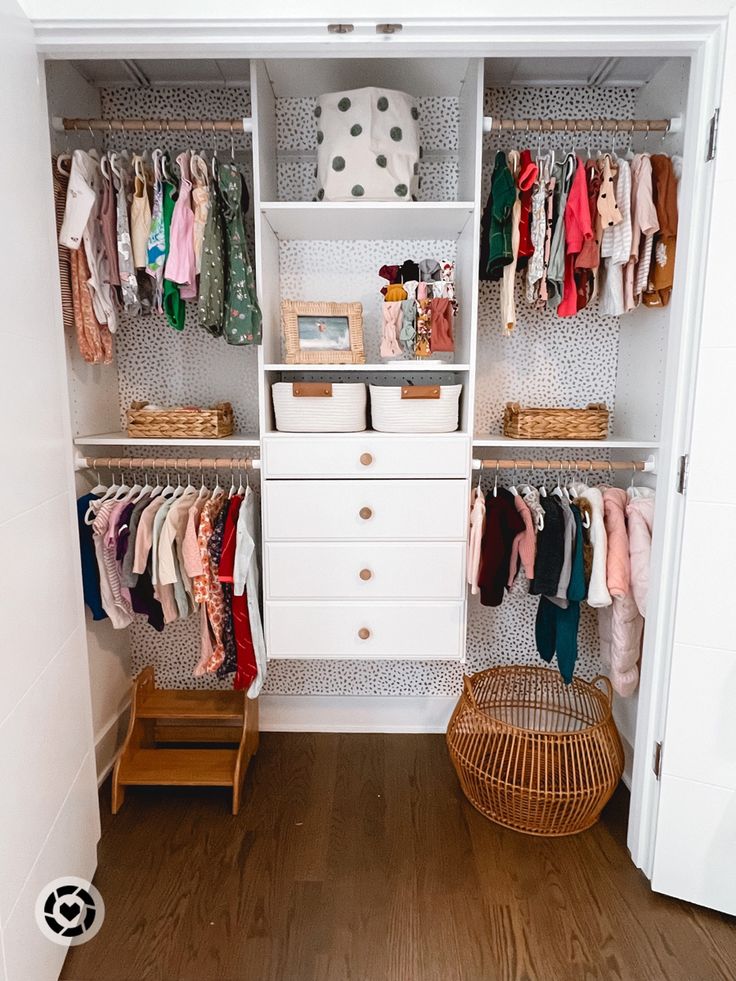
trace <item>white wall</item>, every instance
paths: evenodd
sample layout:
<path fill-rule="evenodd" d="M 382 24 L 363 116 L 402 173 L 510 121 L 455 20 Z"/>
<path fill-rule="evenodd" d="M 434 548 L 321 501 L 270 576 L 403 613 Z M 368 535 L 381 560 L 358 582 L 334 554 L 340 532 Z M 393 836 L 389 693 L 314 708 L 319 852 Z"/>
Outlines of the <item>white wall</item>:
<path fill-rule="evenodd" d="M 130 697 L 131 682 L 129 630 L 113 630 L 109 620 L 94 622 L 87 613 L 87 647 L 97 773 L 101 780 L 108 772 L 125 732 L 125 713 Z M 72 434 L 118 430 L 120 410 L 115 366 L 88 365 L 81 358 L 75 338 L 66 336 L 66 353 Z M 49 116 L 93 117 L 100 115 L 100 96 L 98 90 L 88 84 L 68 62 L 48 61 L 46 65 L 46 84 Z M 56 153 L 92 144 L 88 133 L 73 134 L 69 140 L 62 134 L 51 132 L 52 144 Z M 79 496 L 88 490 L 90 484 L 82 474 L 76 479 L 76 492 Z"/>
<path fill-rule="evenodd" d="M 242 19 L 249 18 L 271 22 L 325 18 L 340 22 L 374 18 L 390 22 L 409 17 L 458 19 L 443 0 L 364 0 L 359 4 L 346 3 L 342 0 L 322 0 L 310 4 L 307 13 L 302 0 L 280 0 L 280 4 L 264 9 L 263 4 L 238 0 L 220 0 L 204 9 L 200 0 L 160 0 L 153 8 L 149 0 L 129 0 L 122 6 L 115 0 L 64 0 L 63 19 L 70 20 L 88 18 L 100 20 L 140 19 L 175 20 L 188 18 L 214 20 Z M 616 16 L 669 17 L 715 14 L 727 14 L 731 4 L 728 0 L 714 0 L 700 3 L 695 9 L 692 0 L 649 0 L 644 5 L 638 0 L 618 0 L 615 11 Z M 577 15 L 590 19 L 597 16 L 608 16 L 613 12 L 607 7 L 593 8 L 588 0 L 569 0 L 555 8 L 554 15 Z M 22 0 L 22 5 L 30 17 L 38 19 L 59 19 L 61 15 L 59 0 Z M 514 16 L 521 19 L 541 16 L 549 19 L 551 13 L 548 0 L 529 0 L 525 5 L 514 10 Z M 490 20 L 488 0 L 463 0 L 462 17 Z"/>
<path fill-rule="evenodd" d="M 28 23 L 13 0 L 0 0 L 0 62 L 4 76 L 0 94 L 0 122 L 4 135 L 0 177 L 5 193 L 0 258 L 3 271 L 3 315 L 0 325 L 0 433 L 4 460 L 0 494 L 0 537 L 4 562 L 0 563 L 0 771 L 0 842 L 0 917 L 6 981 L 50 981 L 58 975 L 65 950 L 41 938 L 33 911 L 39 888 L 63 874 L 92 877 L 99 830 L 90 705 L 70 449 L 54 219 L 44 87 Z"/>

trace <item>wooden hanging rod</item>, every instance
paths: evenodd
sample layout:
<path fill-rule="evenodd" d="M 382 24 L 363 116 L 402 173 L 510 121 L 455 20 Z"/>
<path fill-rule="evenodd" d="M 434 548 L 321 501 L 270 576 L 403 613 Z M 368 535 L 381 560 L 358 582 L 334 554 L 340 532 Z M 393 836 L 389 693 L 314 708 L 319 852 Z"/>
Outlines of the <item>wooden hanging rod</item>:
<path fill-rule="evenodd" d="M 75 463 L 75 469 L 79 470 L 88 469 L 92 470 L 101 469 L 124 470 L 129 469 L 152 470 L 192 470 L 199 471 L 204 469 L 219 470 L 245 470 L 261 469 L 261 460 L 249 457 L 233 458 L 157 458 L 109 457 L 78 457 Z"/>
<path fill-rule="evenodd" d="M 135 118 L 112 118 L 108 119 L 90 118 L 52 117 L 52 125 L 55 131 L 60 132 L 74 131 L 79 132 L 101 131 L 110 133 L 115 131 L 128 132 L 186 132 L 195 135 L 205 135 L 214 133 L 227 133 L 238 134 L 242 132 L 251 133 L 253 128 L 253 120 L 249 117 L 238 117 L 226 119 L 200 119 L 166 118 L 149 119 Z"/>
<path fill-rule="evenodd" d="M 653 472 L 655 468 L 655 461 L 653 456 L 646 460 L 630 461 L 551 459 L 538 459 L 534 460 L 524 459 L 473 459 L 473 469 L 502 470 L 516 469 L 521 470 L 533 470 L 541 472 L 562 470 L 577 471 L 583 475 L 590 471 L 635 471 Z"/>
<path fill-rule="evenodd" d="M 680 132 L 682 128 L 682 117 L 674 117 L 670 119 L 620 119 L 592 118 L 567 118 L 553 119 L 531 118 L 501 118 L 486 116 L 483 120 L 483 132 L 514 131 L 518 133 L 536 132 L 574 132 L 595 135 L 601 132 L 618 132 L 622 133 L 643 132 L 670 134 Z"/>

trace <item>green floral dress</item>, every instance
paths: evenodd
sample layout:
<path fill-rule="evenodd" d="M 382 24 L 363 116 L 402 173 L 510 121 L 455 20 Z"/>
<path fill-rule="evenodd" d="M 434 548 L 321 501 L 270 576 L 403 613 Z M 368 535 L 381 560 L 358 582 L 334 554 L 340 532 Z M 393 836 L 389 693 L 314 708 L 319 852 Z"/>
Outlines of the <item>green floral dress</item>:
<path fill-rule="evenodd" d="M 257 298 L 253 273 L 248 254 L 244 226 L 244 211 L 245 183 L 241 167 L 233 162 L 220 165 L 218 177 L 225 237 L 225 303 L 223 331 L 227 343 L 234 345 L 260 344 L 262 316 Z"/>
<path fill-rule="evenodd" d="M 198 324 L 214 336 L 218 337 L 223 335 L 225 290 L 224 229 L 219 191 L 216 182 L 212 181 L 210 189 L 210 203 L 203 236 L 198 305 Z"/>
<path fill-rule="evenodd" d="M 163 311 L 171 327 L 178 331 L 183 331 L 185 324 L 185 302 L 181 298 L 179 285 L 163 277 Z M 170 230 L 177 192 L 176 185 L 168 181 L 163 182 L 163 224 L 165 243 L 165 254 L 168 258 L 170 246 Z"/>

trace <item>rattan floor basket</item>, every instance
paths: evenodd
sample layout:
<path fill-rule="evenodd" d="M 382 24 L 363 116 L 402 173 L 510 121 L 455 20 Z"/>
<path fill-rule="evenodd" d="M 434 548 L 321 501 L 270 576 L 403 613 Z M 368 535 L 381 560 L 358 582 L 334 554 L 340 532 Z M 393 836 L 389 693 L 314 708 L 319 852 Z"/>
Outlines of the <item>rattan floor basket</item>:
<path fill-rule="evenodd" d="M 466 797 L 484 815 L 499 824 L 524 833 L 541 836 L 563 836 L 577 833 L 593 826 L 622 776 L 624 760 L 622 744 L 611 714 L 612 688 L 607 678 L 599 675 L 591 684 L 576 678 L 566 686 L 555 669 L 514 666 L 489 669 L 465 678 L 464 689 L 448 725 L 447 739 L 450 755 Z M 605 684 L 605 693 L 597 685 Z"/>
<path fill-rule="evenodd" d="M 519 439 L 592 440 L 606 439 L 608 435 L 609 413 L 605 403 L 593 403 L 582 409 L 570 408 L 530 408 L 509 402 L 505 408 L 503 426 L 504 436 Z"/>

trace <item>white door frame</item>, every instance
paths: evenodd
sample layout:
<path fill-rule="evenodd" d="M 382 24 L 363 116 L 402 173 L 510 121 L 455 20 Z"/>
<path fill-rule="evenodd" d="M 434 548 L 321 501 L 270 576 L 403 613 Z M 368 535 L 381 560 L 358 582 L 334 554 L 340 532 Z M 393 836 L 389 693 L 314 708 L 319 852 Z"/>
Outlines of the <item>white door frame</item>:
<path fill-rule="evenodd" d="M 271 21 L 254 19 L 153 21 L 147 19 L 110 21 L 52 19 L 34 23 L 39 54 L 44 58 L 159 58 L 422 57 L 521 57 L 539 54 L 566 56 L 585 55 L 687 57 L 692 58 L 688 106 L 682 198 L 692 214 L 706 217 L 695 223 L 677 253 L 677 274 L 680 287 L 673 302 L 670 355 L 678 369 L 670 370 L 663 412 L 662 450 L 658 462 L 658 499 L 667 498 L 658 521 L 653 567 L 660 570 L 660 596 L 650 612 L 641 679 L 628 844 L 635 864 L 651 877 L 659 791 L 651 765 L 653 748 L 663 730 L 668 691 L 683 519 L 682 501 L 675 489 L 677 460 L 689 445 L 700 327 L 713 175 L 705 157 L 708 120 L 719 99 L 728 18 L 720 4 L 716 14 L 685 18 L 652 15 L 611 17 L 591 12 L 588 16 L 502 19 L 485 18 L 462 22 L 403 19 L 404 31 L 389 40 L 375 34 L 376 18 L 351 18 L 357 29 L 351 35 L 327 35 L 324 20 Z"/>

